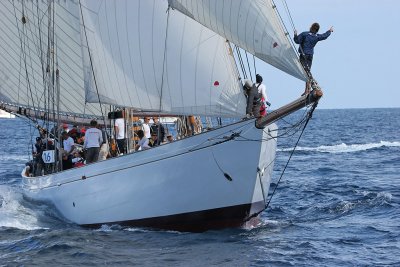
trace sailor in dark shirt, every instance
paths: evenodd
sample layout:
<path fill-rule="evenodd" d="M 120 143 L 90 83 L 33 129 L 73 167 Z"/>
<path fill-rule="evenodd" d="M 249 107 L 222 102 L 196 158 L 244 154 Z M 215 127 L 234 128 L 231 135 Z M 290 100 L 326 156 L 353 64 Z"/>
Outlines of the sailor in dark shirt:
<path fill-rule="evenodd" d="M 153 117 L 153 122 L 154 122 L 150 127 L 150 132 L 151 134 L 156 133 L 158 136 L 158 142 L 160 143 L 164 142 L 165 134 L 165 130 L 164 126 L 160 123 L 158 117 Z"/>
<path fill-rule="evenodd" d="M 316 34 L 319 30 L 320 26 L 318 23 L 313 23 L 310 28 L 310 31 L 305 31 L 298 35 L 296 29 L 294 32 L 294 42 L 299 45 L 300 61 L 304 68 L 310 78 L 312 77 L 310 70 L 312 65 L 314 50 L 315 45 L 320 41 L 327 39 L 333 31 L 333 26 L 327 31 L 323 34 Z M 305 91 L 302 95 L 310 93 L 310 82 L 307 81 Z"/>
<path fill-rule="evenodd" d="M 327 39 L 333 31 L 333 26 L 327 31 L 323 34 L 317 34 L 320 27 L 318 23 L 313 23 L 310 28 L 310 31 L 306 31 L 301 33 L 302 34 L 297 35 L 297 31 L 294 31 L 294 40 L 296 44 L 299 44 L 299 48 L 298 50 L 300 54 L 300 60 L 306 70 L 309 71 L 311 68 L 315 45 L 320 41 Z"/>
<path fill-rule="evenodd" d="M 149 138 L 149 143 L 147 144 L 151 147 L 155 147 L 161 144 L 160 140 L 159 140 L 156 132 L 154 132 L 151 134 L 151 138 Z"/>

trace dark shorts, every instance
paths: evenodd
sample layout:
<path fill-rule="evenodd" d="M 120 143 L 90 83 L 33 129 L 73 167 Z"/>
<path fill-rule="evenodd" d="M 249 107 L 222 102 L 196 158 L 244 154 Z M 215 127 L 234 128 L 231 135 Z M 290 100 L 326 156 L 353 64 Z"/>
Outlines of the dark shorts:
<path fill-rule="evenodd" d="M 120 153 L 126 153 L 126 139 L 117 139 L 116 142 L 117 140 L 117 144 L 119 152 Z"/>
<path fill-rule="evenodd" d="M 310 71 L 311 69 L 313 57 L 313 55 L 306 55 L 300 54 L 300 61 L 306 71 Z"/>
<path fill-rule="evenodd" d="M 91 163 L 99 161 L 98 160 L 98 159 L 100 148 L 98 147 L 91 147 L 93 148 L 88 148 L 86 152 L 86 162 L 87 164 Z"/>

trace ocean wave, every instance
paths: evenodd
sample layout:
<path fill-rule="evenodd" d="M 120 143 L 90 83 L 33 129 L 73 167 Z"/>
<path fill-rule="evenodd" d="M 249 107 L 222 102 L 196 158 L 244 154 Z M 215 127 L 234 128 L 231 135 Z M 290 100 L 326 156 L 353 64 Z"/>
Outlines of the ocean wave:
<path fill-rule="evenodd" d="M 147 233 L 160 232 L 160 229 L 143 228 L 137 227 L 139 228 L 133 227 L 126 227 L 128 228 L 123 228 L 124 231 L 140 233 Z M 187 232 L 178 231 L 172 230 L 162 230 L 163 233 L 181 234 L 186 234 Z"/>
<path fill-rule="evenodd" d="M 44 229 L 41 227 L 39 227 L 37 218 L 34 213 L 30 210 L 21 205 L 22 198 L 22 194 L 17 192 L 13 191 L 11 187 L 5 186 L 0 186 L 0 227 L 15 228 L 23 230 L 31 230 Z"/>
<path fill-rule="evenodd" d="M 379 207 L 387 205 L 391 205 L 392 199 L 392 194 L 388 192 L 376 192 L 360 191 L 356 191 L 356 193 L 362 195 L 362 198 L 356 199 L 351 201 L 347 201 L 343 200 L 338 203 L 330 208 L 330 212 L 335 213 L 342 213 L 340 214 L 348 213 L 356 209 L 361 208 L 367 208 L 369 209 L 375 207 Z"/>
<path fill-rule="evenodd" d="M 378 143 L 356 144 L 347 144 L 343 143 L 336 145 L 325 146 L 311 147 L 300 147 L 300 146 L 296 148 L 296 151 L 312 151 L 326 153 L 347 153 L 363 151 L 376 148 L 387 147 L 400 147 L 400 142 L 397 142 L 381 141 Z M 292 148 L 283 148 L 276 150 L 282 152 L 291 151 L 294 149 Z"/>
<path fill-rule="evenodd" d="M 114 227 L 107 225 L 101 225 L 101 227 L 100 228 L 93 230 L 96 232 L 111 232 L 115 229 L 111 229 Z"/>
<path fill-rule="evenodd" d="M 0 155 L 0 161 L 21 161 L 25 162 L 30 160 L 29 156 L 27 155 L 17 155 L 7 154 L 9 155 L 5 154 L 7 155 Z"/>

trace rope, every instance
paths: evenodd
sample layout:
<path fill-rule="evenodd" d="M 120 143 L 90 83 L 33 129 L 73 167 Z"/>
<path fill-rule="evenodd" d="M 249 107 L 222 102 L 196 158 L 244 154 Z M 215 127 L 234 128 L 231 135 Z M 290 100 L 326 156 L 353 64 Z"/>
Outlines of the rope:
<path fill-rule="evenodd" d="M 254 70 L 255 76 L 257 73 L 256 66 L 256 62 L 254 54 L 253 56 L 253 60 Z"/>
<path fill-rule="evenodd" d="M 277 184 L 274 189 L 268 202 L 264 209 L 262 211 L 268 208 L 270 203 L 279 184 L 284 174 L 289 163 L 300 140 L 309 121 L 312 117 L 312 115 L 314 111 L 318 104 L 318 102 L 315 102 L 312 107 L 308 113 L 307 119 L 305 122 L 304 126 L 292 151 L 291 152 L 287 162 L 277 182 Z M 257 214 L 258 215 L 261 211 Z"/>
<path fill-rule="evenodd" d="M 166 61 L 167 51 L 168 32 L 169 24 L 170 10 L 170 6 L 168 6 L 167 13 L 167 17 L 166 30 L 165 28 L 166 34 L 164 42 L 164 46 L 163 65 L 162 70 L 161 85 L 160 92 L 159 111 L 159 115 L 158 117 L 159 123 L 157 126 L 157 138 L 158 138 L 157 142 L 162 142 L 165 140 L 159 140 L 159 139 L 161 136 L 161 129 L 162 125 L 160 121 L 160 120 L 162 109 L 163 90 L 164 84 L 164 77 Z"/>
<path fill-rule="evenodd" d="M 254 81 L 252 77 L 252 74 L 249 61 L 248 56 L 248 54 L 246 50 L 245 53 L 247 61 L 249 72 L 251 80 Z"/>
<path fill-rule="evenodd" d="M 295 30 L 295 26 L 291 15 L 286 0 L 282 0 L 284 6 L 289 19 L 293 30 Z"/>
<path fill-rule="evenodd" d="M 162 101 L 163 95 L 164 77 L 166 61 L 166 52 L 167 48 L 168 32 L 169 23 L 170 11 L 170 7 L 168 7 L 167 12 L 167 17 L 166 30 L 165 28 L 166 34 L 164 42 L 164 46 L 163 65 L 162 71 L 161 84 L 160 93 L 159 110 L 161 113 L 162 109 Z"/>
<path fill-rule="evenodd" d="M 285 0 L 282 0 L 284 6 L 291 25 L 293 31 L 297 30 L 296 29 L 291 15 L 287 4 Z M 289 34 L 285 24 L 282 18 L 282 17 L 278 11 L 274 2 L 275 1 L 271 1 L 273 2 L 274 9 L 276 13 L 279 18 L 287 36 L 289 36 Z M 287 38 L 292 45 L 292 47 L 294 50 L 297 56 L 299 57 L 299 53 L 298 53 L 297 49 L 295 49 L 296 44 L 295 46 L 293 39 L 291 38 Z M 304 70 L 309 78 L 312 78 L 312 75 L 310 71 L 307 70 L 310 68 L 306 68 L 301 64 Z M 301 44 L 300 46 L 299 45 L 301 51 L 302 49 Z"/>
<path fill-rule="evenodd" d="M 239 62 L 242 72 L 244 80 L 245 79 L 247 79 L 247 75 L 246 71 L 240 51 L 238 46 L 236 44 L 235 47 L 236 52 Z"/>
<path fill-rule="evenodd" d="M 274 189 L 268 202 L 263 209 L 249 217 L 247 220 L 249 220 L 254 217 L 256 217 L 262 212 L 268 208 L 270 203 L 271 202 L 277 188 L 283 176 L 290 161 L 299 142 L 309 121 L 312 117 L 312 115 L 314 111 L 318 104 L 318 102 L 315 102 L 309 112 L 303 128 L 293 149 L 284 168 L 278 180 L 277 184 Z M 276 157 L 274 159 L 268 166 L 274 161 Z M 263 194 L 264 199 L 265 201 L 264 191 Z M 261 180 L 261 176 L 260 178 L 260 182 L 262 182 Z"/>
<path fill-rule="evenodd" d="M 15 3 L 13 2 L 14 11 L 18 33 L 20 41 L 21 50 L 25 68 L 25 72 L 27 83 L 27 90 L 30 94 L 31 98 L 33 102 L 32 104 L 35 109 L 35 107 L 34 100 L 29 76 L 27 63 L 26 52 L 26 46 L 25 39 L 22 38 L 23 33 L 20 33 L 24 30 L 20 30 L 19 26 L 18 25 L 18 20 L 16 10 Z"/>
<path fill-rule="evenodd" d="M 185 120 L 186 122 L 186 118 L 184 115 L 181 119 L 181 117 L 178 117 L 176 121 L 176 126 L 177 136 L 180 139 L 184 138 L 187 134 L 187 130 Z"/>

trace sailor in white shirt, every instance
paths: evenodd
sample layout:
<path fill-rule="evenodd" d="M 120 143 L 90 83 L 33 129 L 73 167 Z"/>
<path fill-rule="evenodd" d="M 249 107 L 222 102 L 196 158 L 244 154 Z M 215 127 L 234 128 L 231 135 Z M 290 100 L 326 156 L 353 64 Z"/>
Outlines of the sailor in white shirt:
<path fill-rule="evenodd" d="M 74 140 L 70 137 L 66 131 L 65 130 L 62 134 L 63 144 L 64 152 L 65 150 L 68 155 L 71 154 L 75 147 L 74 144 Z"/>
<path fill-rule="evenodd" d="M 119 152 L 121 154 L 126 152 L 125 130 L 125 121 L 123 117 L 121 118 L 117 118 L 115 121 L 114 126 L 115 134 Z"/>
<path fill-rule="evenodd" d="M 90 163 L 95 162 L 98 160 L 99 155 L 100 147 L 103 142 L 102 133 L 99 129 L 96 128 L 97 124 L 97 120 L 92 120 L 90 123 L 90 128 L 86 130 L 84 143 L 83 148 L 86 149 L 86 164 Z"/>
<path fill-rule="evenodd" d="M 149 116 L 144 118 L 144 124 L 143 122 L 142 127 L 144 132 L 144 136 L 147 138 L 151 138 L 151 133 L 149 124 L 150 120 Z"/>
<path fill-rule="evenodd" d="M 145 150 L 151 148 L 149 145 L 149 139 L 144 136 L 144 134 L 143 130 L 139 130 L 137 133 L 137 134 L 140 139 L 136 145 L 135 148 L 136 151 L 141 150 Z"/>

